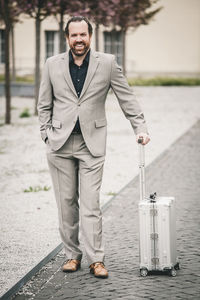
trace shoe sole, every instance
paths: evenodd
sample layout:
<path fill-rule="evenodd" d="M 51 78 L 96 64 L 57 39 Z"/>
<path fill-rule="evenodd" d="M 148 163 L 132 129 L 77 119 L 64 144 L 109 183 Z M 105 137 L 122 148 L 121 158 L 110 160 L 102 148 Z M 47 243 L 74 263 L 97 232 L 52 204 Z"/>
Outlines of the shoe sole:
<path fill-rule="evenodd" d="M 93 275 L 97 278 L 105 279 L 108 278 L 108 274 L 107 276 L 105 275 L 99 276 Z"/>
<path fill-rule="evenodd" d="M 103 279 L 108 278 L 108 275 L 95 275 L 93 270 L 89 270 L 91 271 L 89 272 L 97 278 L 102 278 Z"/>

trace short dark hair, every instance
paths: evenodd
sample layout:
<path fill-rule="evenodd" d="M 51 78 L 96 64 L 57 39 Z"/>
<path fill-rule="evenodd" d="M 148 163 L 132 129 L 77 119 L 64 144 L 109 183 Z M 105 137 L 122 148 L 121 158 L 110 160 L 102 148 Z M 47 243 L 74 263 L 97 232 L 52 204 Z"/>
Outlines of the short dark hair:
<path fill-rule="evenodd" d="M 69 24 L 72 22 L 78 22 L 85 21 L 87 23 L 88 27 L 88 31 L 90 36 L 92 35 L 93 31 L 92 25 L 91 24 L 87 18 L 83 16 L 74 16 L 70 18 L 67 23 L 65 29 L 65 33 L 68 38 L 69 34 Z"/>

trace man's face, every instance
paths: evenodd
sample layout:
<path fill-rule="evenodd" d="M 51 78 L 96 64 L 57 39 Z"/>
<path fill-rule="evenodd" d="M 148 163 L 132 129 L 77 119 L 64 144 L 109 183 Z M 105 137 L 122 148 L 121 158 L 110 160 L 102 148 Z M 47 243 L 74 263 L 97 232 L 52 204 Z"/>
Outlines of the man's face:
<path fill-rule="evenodd" d="M 84 20 L 80 22 L 71 22 L 69 25 L 69 35 L 67 38 L 70 48 L 74 55 L 78 56 L 82 56 L 87 52 L 90 47 L 91 40 L 91 36 L 89 34 L 88 29 L 88 25 Z"/>

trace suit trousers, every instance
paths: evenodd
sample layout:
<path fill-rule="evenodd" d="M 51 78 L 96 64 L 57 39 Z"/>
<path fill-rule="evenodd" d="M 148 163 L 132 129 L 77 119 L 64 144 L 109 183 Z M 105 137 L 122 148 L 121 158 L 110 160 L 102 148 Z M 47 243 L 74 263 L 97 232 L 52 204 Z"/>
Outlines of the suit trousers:
<path fill-rule="evenodd" d="M 85 249 L 89 265 L 95 262 L 104 261 L 104 251 L 102 241 L 102 214 L 100 208 L 100 203 L 99 198 L 102 179 L 105 156 L 97 157 L 92 156 L 87 147 L 84 141 L 82 134 L 71 134 L 67 141 L 65 143 L 59 150 L 55 151 L 51 150 L 50 145 L 47 143 L 47 158 L 54 189 L 58 209 L 59 229 L 66 253 L 67 259 L 76 259 L 81 260 L 82 256 L 82 252 L 80 248 L 79 237 L 79 222 L 81 225 L 81 236 L 83 239 Z"/>

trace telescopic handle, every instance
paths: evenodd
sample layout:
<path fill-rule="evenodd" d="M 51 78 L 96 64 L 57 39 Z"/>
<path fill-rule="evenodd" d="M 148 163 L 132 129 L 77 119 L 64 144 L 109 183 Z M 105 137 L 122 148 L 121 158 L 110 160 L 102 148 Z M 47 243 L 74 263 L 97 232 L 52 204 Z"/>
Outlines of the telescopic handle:
<path fill-rule="evenodd" d="M 144 200 L 145 194 L 145 156 L 144 145 L 142 145 L 143 139 L 141 138 L 138 139 L 139 149 L 139 170 L 140 186 L 140 201 Z"/>

